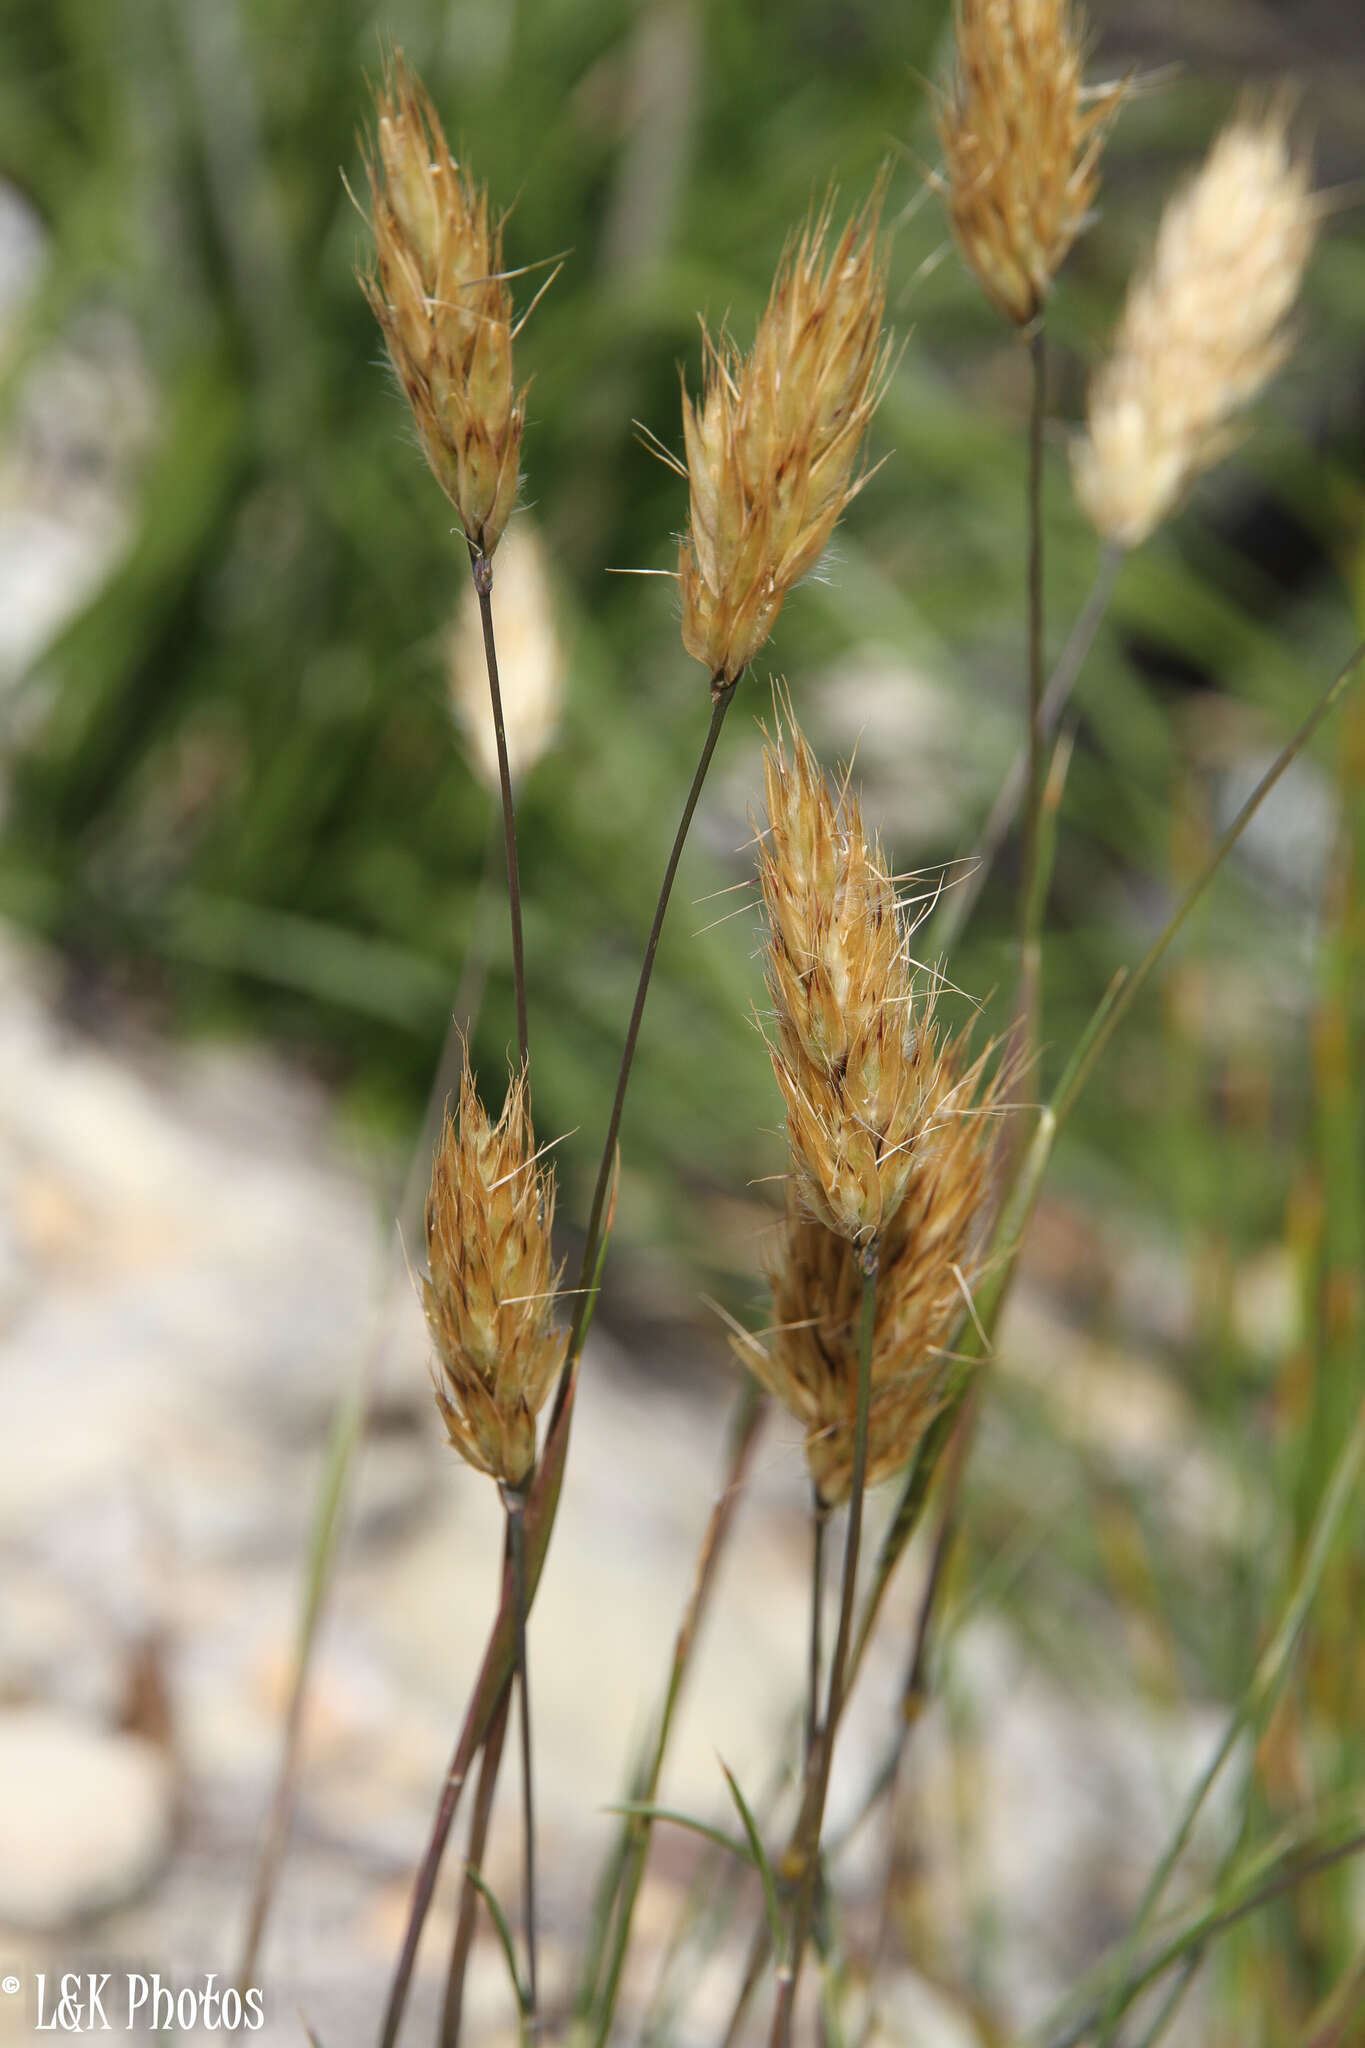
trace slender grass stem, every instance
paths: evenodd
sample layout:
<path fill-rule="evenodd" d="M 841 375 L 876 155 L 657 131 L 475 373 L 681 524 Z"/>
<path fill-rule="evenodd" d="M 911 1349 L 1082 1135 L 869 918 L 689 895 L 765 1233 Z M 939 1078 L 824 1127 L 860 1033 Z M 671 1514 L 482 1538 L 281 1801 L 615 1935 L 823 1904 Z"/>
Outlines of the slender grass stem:
<path fill-rule="evenodd" d="M 512 1695 L 506 1691 L 489 1731 L 483 1752 L 466 1856 L 466 1877 L 463 1885 L 441 2015 L 440 2048 L 458 2048 L 462 2024 L 464 1987 L 469 1954 L 472 1947 L 481 1895 L 470 1873 L 482 1873 L 497 1779 L 501 1763 Z"/>
<path fill-rule="evenodd" d="M 830 1511 L 817 1489 L 812 1489 L 812 1574 L 804 1769 L 810 1771 L 820 1728 L 819 1696 L 822 1665 L 822 1622 L 824 1599 L 824 1549 Z"/>
<path fill-rule="evenodd" d="M 623 1049 L 588 1223 L 573 1325 L 554 1412 L 558 1413 L 580 1351 L 589 1311 L 607 1192 L 611 1177 L 623 1110 L 657 950 L 679 862 L 721 729 L 738 683 L 738 678 L 729 684 L 713 681 L 711 718 L 664 873 L 647 942 Z"/>
<path fill-rule="evenodd" d="M 711 1511 L 695 1569 L 692 1590 L 676 1637 L 669 1679 L 650 1758 L 632 1796 L 634 1804 L 654 1804 L 674 1719 L 698 1634 L 767 1407 L 757 1382 L 747 1376 L 731 1426 L 724 1483 Z M 596 2010 L 593 2038 L 598 2048 L 605 2048 L 613 2024 L 635 1907 L 649 1849 L 653 1821 L 646 1814 L 632 1814 L 623 1828 L 614 1895 L 603 1918 L 610 1921 L 610 1948 L 601 1998 Z M 600 1972 L 596 1958 L 589 1964 L 580 2011 L 590 2012 Z"/>
<path fill-rule="evenodd" d="M 524 1924 L 527 1955 L 527 1992 L 526 2023 L 533 2034 L 538 2010 L 535 1833 L 533 1751 L 526 1633 L 527 1595 L 525 1520 L 527 1489 L 503 1488 L 515 1606 L 515 1670 L 520 1709 L 520 1749 L 522 1780 Z"/>
<path fill-rule="evenodd" d="M 1025 745 L 1018 750 L 1000 786 L 973 851 L 974 863 L 969 872 L 943 895 L 932 929 L 933 950 L 949 954 L 966 926 L 1016 818 L 1026 784 L 1028 751 Z M 1044 749 L 1054 734 L 1108 609 L 1125 551 L 1111 543 L 1103 550 L 1092 585 L 1048 681 L 1043 697 L 1041 735 Z"/>
<path fill-rule="evenodd" d="M 1034 919 L 1044 777 L 1043 698 L 1044 686 L 1044 606 L 1043 435 L 1046 399 L 1046 335 L 1040 316 L 1029 338 L 1032 385 L 1029 426 L 1027 498 L 1028 559 L 1027 576 L 1027 651 L 1028 693 L 1027 774 L 1024 826 L 1024 849 L 1018 904 L 1021 949 L 1019 1006 L 1025 1058 L 1037 1040 L 1040 1000 L 1039 924 Z"/>
<path fill-rule="evenodd" d="M 341 1397 L 335 1409 L 311 1531 L 308 1568 L 278 1766 L 255 1872 L 237 1977 L 239 1991 L 252 1982 L 287 1846 L 298 1792 L 305 1711 L 319 1635 L 344 1530 L 351 1473 L 365 1430 L 373 1385 L 381 1361 L 384 1335 L 401 1292 L 409 1285 L 401 1249 L 395 1247 L 381 1300 L 351 1388 Z M 496 853 L 496 836 L 491 834 L 473 907 L 469 940 L 447 1032 L 395 1210 L 401 1242 L 418 1232 L 442 1108 L 453 1082 L 462 1035 L 471 1031 L 481 1005 L 488 963 L 487 910 Z"/>
<path fill-rule="evenodd" d="M 737 681 L 725 685 L 713 680 L 711 719 L 661 885 L 627 1034 L 590 1217 L 573 1326 L 527 1511 L 532 1523 L 524 1608 L 529 1611 L 552 1533 L 567 1455 L 578 1361 L 595 1293 L 606 1208 L 623 1107 L 660 934 L 686 837 Z M 380 2048 L 396 2048 L 418 1950 L 444 1850 L 468 1776 L 515 1666 L 515 1593 L 506 1574 L 502 1602 L 494 1622 L 472 1698 L 445 1777 L 414 1887 L 407 1926 L 396 1965 L 380 2035 Z"/>
<path fill-rule="evenodd" d="M 1135 970 L 1115 984 L 1077 1048 L 1053 1097 L 1052 1108 L 1058 1127 L 1065 1120 L 1111 1038 L 1261 804 L 1344 695 L 1365 659 L 1365 644 L 1359 642 L 1313 710 L 1288 741 L 1213 848 L 1209 857 L 1157 938 Z"/>
<path fill-rule="evenodd" d="M 1243 1733 L 1260 1724 L 1278 1696 L 1365 1463 L 1365 1407 L 1357 1409 L 1353 1427 L 1337 1459 L 1318 1514 L 1304 1560 L 1282 1618 L 1235 1707 L 1217 1749 L 1189 1795 L 1177 1827 L 1149 1879 L 1119 1953 L 1114 1991 L 1104 2010 L 1097 2038 L 1097 2048 L 1110 2048 L 1120 2014 L 1118 1999 L 1151 1917 L 1182 1854 L 1206 1800 Z"/>
<path fill-rule="evenodd" d="M 1222 1894 L 1191 1912 L 1148 1958 L 1134 1961 L 1107 1996 L 1117 2000 L 1119 2013 L 1125 2012 L 1142 1993 L 1196 1949 L 1202 1951 L 1214 1936 L 1320 1874 L 1365 1851 L 1365 1831 L 1358 1831 L 1320 1850 L 1289 1852 L 1269 1877 L 1234 1888 L 1231 1899 Z M 1078 2017 L 1056 2030 L 1050 2025 L 1032 2038 L 1053 2048 L 1081 2048 L 1081 2044 L 1093 2038 L 1104 2019 L 1105 2003 L 1091 2003 Z"/>
<path fill-rule="evenodd" d="M 492 559 L 470 544 L 471 570 L 479 603 L 497 750 L 509 904 L 515 1008 L 519 1063 L 524 1069 L 529 1064 L 526 982 L 519 873 L 514 808 L 491 604 L 493 576 Z"/>
<path fill-rule="evenodd" d="M 858 1372 L 851 1483 L 838 1624 L 829 1677 L 826 1713 L 806 1776 L 806 1790 L 795 1834 L 784 1865 L 796 1872 L 797 1890 L 790 1949 L 778 1969 L 778 1990 L 771 2040 L 772 2048 L 790 2048 L 801 1967 L 814 1916 L 820 1875 L 820 1842 L 835 1739 L 846 1694 L 846 1672 L 852 1635 L 866 1475 L 878 1266 L 876 1243 L 864 1255 Z"/>

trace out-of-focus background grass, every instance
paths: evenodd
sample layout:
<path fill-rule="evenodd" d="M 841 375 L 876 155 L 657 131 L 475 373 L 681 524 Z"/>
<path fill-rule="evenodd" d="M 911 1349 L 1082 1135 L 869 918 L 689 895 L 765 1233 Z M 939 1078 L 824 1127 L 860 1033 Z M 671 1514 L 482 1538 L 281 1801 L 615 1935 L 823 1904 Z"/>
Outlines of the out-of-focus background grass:
<path fill-rule="evenodd" d="M 478 916 L 486 917 L 491 971 L 473 1049 L 486 1077 L 500 1074 L 513 1025 L 499 911 L 478 910 L 493 816 L 452 731 L 444 638 L 466 571 L 445 504 L 417 454 L 354 274 L 365 253 L 357 141 L 386 38 L 408 49 L 470 164 L 505 205 L 510 264 L 564 263 L 519 342 L 529 401 L 524 495 L 547 547 L 568 657 L 564 726 L 519 806 L 539 1130 L 559 1133 L 563 1220 L 581 1223 L 656 876 L 707 712 L 704 673 L 681 652 L 669 583 L 610 571 L 671 568 L 685 494 L 631 424 L 678 445 L 678 371 L 696 382 L 699 310 L 747 340 L 787 232 L 833 179 L 851 208 L 890 158 L 894 323 L 906 340 L 873 436 L 880 467 L 837 537 L 827 574 L 795 595 L 732 723 L 662 954 L 626 1127 L 616 1293 L 602 1319 L 655 1357 L 690 1353 L 699 1291 L 747 1313 L 758 1288 L 750 1215 L 780 1162 L 774 1093 L 756 1029 L 752 914 L 697 932 L 744 897 L 701 900 L 741 877 L 770 667 L 830 760 L 850 754 L 900 869 L 929 868 L 969 848 L 1019 731 L 1026 358 L 961 270 L 923 173 L 937 155 L 927 80 L 943 76 L 948 9 L 937 0 L 772 6 L 705 0 L 413 0 L 381 10 L 361 0 L 9 0 L 0 16 L 0 173 L 10 274 L 0 351 L 12 629 L 0 632 L 4 765 L 0 913 L 56 950 L 68 1015 L 90 1032 L 131 1011 L 165 1034 L 265 1038 L 326 1078 L 342 1120 L 398 1155 L 416 1127 Z M 1065 1439 L 1037 1385 L 1003 1376 L 971 1490 L 957 1593 L 1001 1604 L 1058 1669 L 1185 1699 L 1235 1695 L 1284 1588 L 1345 1420 L 1365 1391 L 1365 1151 L 1360 1090 L 1365 960 L 1365 710 L 1353 709 L 1284 783 L 1090 1091 L 1058 1163 L 1030 1270 L 1077 1326 L 1158 1350 L 1190 1422 L 1253 1502 L 1214 1533 L 1165 1515 L 1098 1425 Z M 1359 214 L 1365 23 L 1343 5 L 1096 3 L 1094 73 L 1149 72 L 1107 148 L 1100 215 L 1069 261 L 1053 306 L 1047 594 L 1054 651 L 1087 592 L 1098 551 L 1067 490 L 1065 435 L 1164 195 L 1200 154 L 1241 89 L 1294 80 L 1322 186 L 1341 189 L 1308 280 L 1295 355 L 1240 446 L 1173 525 L 1128 563 L 1080 688 L 1047 955 L 1045 1085 L 1117 965 L 1136 956 L 1209 843 L 1351 644 L 1365 600 L 1365 241 Z M 1354 1531 L 1330 1577 L 1301 1678 L 1250 1783 L 1248 1828 L 1361 1783 L 1361 1546 Z M 1335 1878 L 1278 1907 L 1272 1944 L 1231 1937 L 1223 1952 L 1230 2042 L 1285 2041 L 1359 1947 L 1349 1884 Z M 1013 977 L 1010 851 L 948 969 L 997 1016 Z"/>

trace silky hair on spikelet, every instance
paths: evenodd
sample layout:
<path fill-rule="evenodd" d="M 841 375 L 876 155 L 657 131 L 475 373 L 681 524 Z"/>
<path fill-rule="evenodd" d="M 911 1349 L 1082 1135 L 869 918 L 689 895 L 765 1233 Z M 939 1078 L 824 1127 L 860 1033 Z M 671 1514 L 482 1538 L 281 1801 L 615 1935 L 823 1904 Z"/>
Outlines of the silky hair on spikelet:
<path fill-rule="evenodd" d="M 865 431 L 887 382 L 891 344 L 882 336 L 887 264 L 877 238 L 884 189 L 880 186 L 830 250 L 830 203 L 787 245 L 749 355 L 745 356 L 723 331 L 718 341 L 703 328 L 703 391 L 698 401 L 683 391 L 683 423 L 691 514 L 679 557 L 683 644 L 709 670 L 715 692 L 731 685 L 769 636 L 788 591 L 816 565 L 842 513 L 867 480 L 857 467 Z"/>
<path fill-rule="evenodd" d="M 435 1396 L 451 1443 L 471 1465 L 514 1490 L 522 1488 L 536 1461 L 536 1419 L 566 1355 L 567 1332 L 555 1324 L 555 1294 L 560 1275 L 551 1258 L 554 1173 L 537 1162 L 525 1069 L 512 1076 L 500 1118 L 491 1120 L 480 1100 L 465 1054 L 456 1116 L 447 1108 L 435 1156 L 425 1215 L 427 1265 L 420 1291 L 436 1356 L 432 1374 Z"/>
<path fill-rule="evenodd" d="M 872 1484 L 905 1465 L 942 1403 L 952 1370 L 951 1346 L 967 1314 L 980 1270 L 992 1207 L 997 1118 L 1009 1076 L 990 1046 L 972 1056 L 967 1038 L 943 1035 L 934 1018 L 931 986 L 914 1027 L 920 1082 L 920 1122 L 906 1153 L 908 1173 L 896 1212 L 883 1220 L 878 1238 L 874 1333 L 871 1358 L 867 1480 Z M 789 1182 L 785 1217 L 768 1263 L 774 1324 L 765 1341 L 746 1335 L 735 1344 L 740 1359 L 802 1425 L 811 1480 L 827 1506 L 847 1500 L 852 1477 L 864 1263 L 859 1246 L 811 1216 L 794 1179 Z"/>
<path fill-rule="evenodd" d="M 944 192 L 956 241 L 990 301 L 1009 319 L 1024 328 L 1039 315 L 1057 273 L 1077 236 L 1090 220 L 1099 182 L 1099 161 L 1105 138 L 1125 92 L 1126 81 L 1086 90 L 1083 84 L 1084 41 L 1071 0 L 958 0 L 955 13 L 955 68 L 950 88 L 939 100 L 939 132 L 946 168 L 934 181 Z"/>
<path fill-rule="evenodd" d="M 858 800 L 847 787 L 833 791 L 788 710 L 784 736 L 779 699 L 779 720 L 763 754 L 767 823 L 759 835 L 757 861 L 766 928 L 766 984 L 771 1007 L 770 1056 L 786 1106 L 793 1186 L 803 1210 L 838 1234 L 867 1247 L 903 1198 L 912 1166 L 909 1145 L 920 1119 L 923 1077 L 911 1009 L 912 978 L 902 920 L 879 847 L 867 841 Z"/>
<path fill-rule="evenodd" d="M 394 51 L 376 95 L 376 141 L 364 151 L 376 269 L 360 280 L 408 400 L 425 458 L 459 516 L 468 543 L 482 556 L 491 556 L 505 527 L 516 496 L 525 393 L 515 388 L 511 347 L 518 328 L 503 267 L 501 220 L 490 219 L 488 195 L 453 158 L 432 101 L 400 51 Z"/>
<path fill-rule="evenodd" d="M 1172 511 L 1196 477 L 1223 457 L 1235 439 L 1234 417 L 1249 405 L 1287 357 L 1293 340 L 1289 320 L 1315 236 L 1321 206 L 1312 194 L 1310 162 L 1290 146 L 1287 105 L 1282 101 L 1263 111 L 1244 106 L 1217 138 L 1203 166 L 1166 205 L 1150 260 L 1131 285 L 1110 356 L 1093 377 L 1089 393 L 1087 434 L 1073 449 L 1074 482 L 1080 502 L 1102 538 L 1122 547 L 1136 547 Z"/>

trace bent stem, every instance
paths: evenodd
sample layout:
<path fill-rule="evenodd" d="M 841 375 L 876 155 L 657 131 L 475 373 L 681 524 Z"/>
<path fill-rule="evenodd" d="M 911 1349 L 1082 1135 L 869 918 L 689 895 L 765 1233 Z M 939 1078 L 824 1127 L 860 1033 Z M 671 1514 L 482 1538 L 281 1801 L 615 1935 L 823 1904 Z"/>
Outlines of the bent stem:
<path fill-rule="evenodd" d="M 777 1999 L 771 2038 L 772 2048 L 790 2048 L 800 1971 L 815 1912 L 820 1870 L 820 1842 L 835 1739 L 847 1690 L 846 1675 L 851 1640 L 867 1463 L 872 1359 L 878 1271 L 878 1249 L 874 1241 L 864 1255 L 859 1354 L 852 1472 L 838 1625 L 830 1673 L 825 1716 L 806 1776 L 806 1791 L 793 1839 L 784 1861 L 784 1870 L 794 1873 L 798 1884 L 790 1950 L 779 1966 Z"/>
<path fill-rule="evenodd" d="M 496 742 L 501 797 L 511 933 L 512 960 L 519 1064 L 524 1070 L 529 1064 L 526 984 L 520 887 L 513 799 L 491 607 L 493 572 L 491 557 L 469 543 L 472 575 L 479 604 Z"/>
<path fill-rule="evenodd" d="M 483 1754 L 466 1857 L 466 1870 L 442 2009 L 440 2039 L 441 2048 L 458 2048 L 461 2030 L 464 1987 L 468 1958 L 472 1945 L 481 1893 L 480 1884 L 495 1790 L 502 1757 L 511 1699 L 510 1689 L 504 1695 L 489 1731 Z"/>

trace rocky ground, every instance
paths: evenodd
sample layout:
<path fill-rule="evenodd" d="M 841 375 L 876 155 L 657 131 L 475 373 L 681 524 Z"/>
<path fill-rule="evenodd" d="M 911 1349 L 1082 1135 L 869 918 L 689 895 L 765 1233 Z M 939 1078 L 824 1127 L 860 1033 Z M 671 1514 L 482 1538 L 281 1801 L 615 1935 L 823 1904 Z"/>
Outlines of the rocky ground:
<path fill-rule="evenodd" d="M 372 2039 L 414 1864 L 488 1617 L 501 1522 L 495 1499 L 439 1442 L 419 1319 L 405 1280 L 394 1286 L 376 1163 L 345 1154 L 318 1089 L 261 1051 L 188 1049 L 92 1039 L 62 1019 L 47 962 L 8 937 L 0 948 L 0 1964 L 24 1988 L 0 1997 L 0 2042 L 31 2038 L 36 1972 L 157 1970 L 180 1985 L 232 1970 L 279 1741 L 307 1533 L 330 1419 L 368 1351 L 381 1360 L 343 1562 L 313 1687 L 300 1814 L 262 1962 L 267 2042 L 301 2041 L 301 2015 L 329 2048 Z M 559 1527 L 532 1628 L 548 1984 L 569 1986 L 610 1801 L 650 1714 L 720 1468 L 729 1395 L 713 1366 L 694 1385 L 651 1383 L 601 1334 L 590 1349 Z M 1206 1721 L 1094 1708 L 1041 1674 L 1003 1623 L 982 1615 L 958 1636 L 953 1692 L 972 1703 L 973 1869 L 953 1857 L 963 1751 L 934 1712 L 917 1732 L 912 1807 L 920 1867 L 935 1872 L 935 1925 L 992 1898 L 999 1980 L 1020 2019 L 1058 1990 L 1136 1877 L 1209 1730 Z M 805 1575 L 802 1470 L 788 1427 L 770 1422 L 717 1593 L 665 1787 L 671 1804 L 725 1819 L 717 1756 L 757 1795 L 789 1743 L 800 1680 Z M 1040 1358 L 1067 1429 L 1126 1433 L 1134 1456 L 1173 1470 L 1185 1419 L 1160 1375 L 1105 1360 L 1057 1321 L 1037 1287 L 1023 1294 L 1003 1352 L 1012 1371 Z M 887 1739 L 918 1576 L 913 1568 L 892 1601 L 885 1648 L 868 1666 L 833 1790 L 845 1813 Z M 629 1991 L 644 1996 L 697 1854 L 689 1837 L 663 1830 L 641 1910 L 642 1957 Z M 901 1969 L 885 2003 L 893 2039 L 946 2047 L 980 2038 L 942 1997 Z M 710 1967 L 693 1969 L 686 2042 L 717 2040 L 745 1930 L 733 1926 Z M 470 2039 L 510 2039 L 502 1965 L 492 1942 L 479 1950 Z M 880 1822 L 849 1860 L 855 1929 L 874 1912 L 885 1842 Z M 508 1794 L 489 1865 L 494 1888 L 516 1898 L 515 1803 Z M 416 2004 L 433 2006 L 451 1903 L 443 1896 Z"/>

